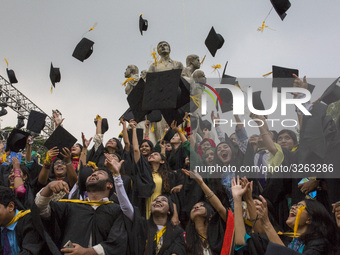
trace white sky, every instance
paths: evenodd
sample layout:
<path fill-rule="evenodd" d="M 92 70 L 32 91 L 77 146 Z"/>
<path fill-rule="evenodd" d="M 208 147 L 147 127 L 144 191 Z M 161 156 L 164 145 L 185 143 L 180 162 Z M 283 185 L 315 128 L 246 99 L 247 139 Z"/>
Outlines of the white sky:
<path fill-rule="evenodd" d="M 207 77 L 218 78 L 217 73 L 212 73 L 212 65 L 220 64 L 224 66 L 225 62 L 229 61 L 227 74 L 239 77 L 261 78 L 263 74 L 270 72 L 272 65 L 276 65 L 299 69 L 301 76 L 324 78 L 337 78 L 340 72 L 340 58 L 339 43 L 340 39 L 339 14 L 340 1 L 298 0 L 291 0 L 292 6 L 287 12 L 287 16 L 283 22 L 273 9 L 265 23 L 276 31 L 266 29 L 263 33 L 256 31 L 272 7 L 270 1 L 241 0 L 237 1 L 223 0 L 174 0 L 170 1 L 158 0 L 97 1 L 91 0 L 54 1 L 48 0 L 21 1 L 17 0 L 2 0 L 0 11 L 1 26 L 0 55 L 0 75 L 7 79 L 5 57 L 9 62 L 9 67 L 15 71 L 19 83 L 14 85 L 48 114 L 54 109 L 60 110 L 65 118 L 64 127 L 80 141 L 82 130 L 88 138 L 96 132 L 93 120 L 96 114 L 108 118 L 110 127 L 105 140 L 120 133 L 121 129 L 118 125 L 118 119 L 128 107 L 124 87 L 120 84 L 125 80 L 124 73 L 127 65 L 136 64 L 140 70 L 147 69 L 152 62 L 151 51 L 163 39 L 171 44 L 171 58 L 180 61 L 184 64 L 187 54 L 208 55 L 202 68 Z M 93 55 L 83 63 L 72 57 L 72 51 L 84 33 L 97 21 L 97 28 L 84 36 L 95 42 Z M 212 25 L 224 37 L 225 43 L 213 59 L 203 43 Z M 61 81 L 51 95 L 49 73 L 51 62 L 61 70 Z M 16 114 L 10 109 L 8 114 L 2 118 L 1 127 L 16 125 Z M 149 21 L 148 31 L 141 36 L 138 28 L 139 14 Z M 328 84 L 314 84 L 318 85 L 313 94 L 313 98 L 319 97 Z M 271 91 L 262 88 L 265 105 L 270 104 L 266 100 Z"/>

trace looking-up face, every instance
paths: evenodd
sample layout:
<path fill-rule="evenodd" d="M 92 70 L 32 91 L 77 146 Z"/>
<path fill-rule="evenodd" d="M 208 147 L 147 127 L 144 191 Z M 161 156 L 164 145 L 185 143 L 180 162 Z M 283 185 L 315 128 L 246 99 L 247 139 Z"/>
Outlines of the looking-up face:
<path fill-rule="evenodd" d="M 72 157 L 75 157 L 80 155 L 81 151 L 81 149 L 79 145 L 78 144 L 74 144 L 71 149 L 71 153 Z"/>
<path fill-rule="evenodd" d="M 158 196 L 158 197 L 154 199 L 151 205 L 151 213 L 154 214 L 168 214 L 169 212 L 169 203 L 168 199 L 164 196 Z"/>
<path fill-rule="evenodd" d="M 168 43 L 166 42 L 160 42 L 157 47 L 158 54 L 163 57 L 170 54 L 170 47 Z"/>
<path fill-rule="evenodd" d="M 224 143 L 223 143 L 219 145 L 218 145 L 216 149 L 217 151 L 217 155 L 219 159 L 224 165 L 230 163 L 230 162 L 232 158 L 232 151 L 228 144 Z"/>
<path fill-rule="evenodd" d="M 62 178 L 66 176 L 66 166 L 65 162 L 64 162 L 60 159 L 59 159 L 55 161 L 53 168 L 54 173 L 56 178 Z"/>
<path fill-rule="evenodd" d="M 193 220 L 197 217 L 204 217 L 204 219 L 207 215 L 207 211 L 205 207 L 203 202 L 198 202 L 200 203 L 196 203 L 193 207 L 190 213 L 190 219 Z"/>
<path fill-rule="evenodd" d="M 294 141 L 291 136 L 287 133 L 284 133 L 280 134 L 277 138 L 277 142 L 281 147 L 286 148 L 289 150 L 291 150 L 294 146 Z"/>
<path fill-rule="evenodd" d="M 206 140 L 206 142 L 205 140 L 202 144 L 201 142 L 201 147 L 202 151 L 204 151 L 208 148 L 211 147 L 211 146 L 210 142 Z"/>
<path fill-rule="evenodd" d="M 181 139 L 178 133 L 176 133 L 172 138 L 170 141 L 171 144 L 180 144 L 181 143 Z"/>
<path fill-rule="evenodd" d="M 204 160 L 205 161 L 207 165 L 213 165 L 214 159 L 214 151 L 210 149 L 209 149 L 205 152 L 204 157 L 205 157 Z"/>
<path fill-rule="evenodd" d="M 294 226 L 298 210 L 301 206 L 306 206 L 306 205 L 305 201 L 300 201 L 300 202 L 294 205 L 292 205 L 289 215 L 288 219 L 286 220 L 286 224 L 292 229 L 294 229 Z M 306 225 L 306 224 L 310 224 L 310 217 L 306 209 L 304 209 L 301 214 L 299 222 L 299 227 L 302 227 Z"/>
<path fill-rule="evenodd" d="M 152 152 L 148 158 L 148 162 L 160 163 L 164 163 L 164 161 L 163 161 L 159 152 L 153 152 L 153 154 Z"/>

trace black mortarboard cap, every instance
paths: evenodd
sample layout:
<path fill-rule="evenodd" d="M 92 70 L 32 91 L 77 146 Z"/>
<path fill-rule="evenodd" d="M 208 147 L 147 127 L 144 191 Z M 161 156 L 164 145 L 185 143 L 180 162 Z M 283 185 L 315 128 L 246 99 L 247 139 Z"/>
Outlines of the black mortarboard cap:
<path fill-rule="evenodd" d="M 311 95 L 313 91 L 315 87 L 316 86 L 308 83 L 308 87 L 306 88 L 310 91 Z"/>
<path fill-rule="evenodd" d="M 119 121 L 122 117 L 125 121 L 129 122 L 131 119 L 134 119 L 134 116 L 132 111 L 131 108 L 128 108 L 126 112 L 119 118 Z"/>
<path fill-rule="evenodd" d="M 45 120 L 47 116 L 45 113 L 38 112 L 33 110 L 32 109 L 29 115 L 26 128 L 36 134 L 40 134 L 41 130 L 45 127 Z"/>
<path fill-rule="evenodd" d="M 338 77 L 324 92 L 320 98 L 320 101 L 322 101 L 328 105 L 339 100 L 340 98 L 340 92 L 339 79 L 340 77 Z"/>
<path fill-rule="evenodd" d="M 13 83 L 18 83 L 17 78 L 16 80 L 15 72 L 12 70 L 7 68 L 7 70 L 6 68 L 7 73 L 10 83 L 15 84 Z"/>
<path fill-rule="evenodd" d="M 127 100 L 135 118 L 136 119 L 134 119 L 137 123 L 142 121 L 145 120 L 145 115 L 150 111 L 146 111 L 142 110 L 143 96 L 145 88 L 145 83 L 143 79 L 139 79 L 138 83 L 130 93 L 127 98 Z"/>
<path fill-rule="evenodd" d="M 177 123 L 177 125 L 180 125 L 182 122 L 183 124 L 183 119 L 185 115 L 186 111 L 188 113 L 193 112 L 192 109 L 197 109 L 197 106 L 196 106 L 192 103 L 187 103 L 187 104 L 177 109 L 173 109 L 161 110 L 161 112 L 164 118 L 168 124 L 170 126 L 173 121 L 175 120 Z M 192 108 L 192 107 L 196 107 L 196 108 Z"/>
<path fill-rule="evenodd" d="M 12 151 L 17 153 L 18 152 L 21 150 L 25 149 L 27 141 L 27 139 L 29 135 L 30 134 L 19 129 L 13 129 L 8 138 L 6 143 L 9 149 Z"/>
<path fill-rule="evenodd" d="M 235 85 L 236 83 L 236 77 L 230 76 L 225 74 L 228 62 L 229 61 L 227 61 L 224 68 L 221 81 L 221 84 L 228 84 Z"/>
<path fill-rule="evenodd" d="M 161 121 L 162 117 L 161 111 L 159 110 L 155 110 L 151 111 L 151 112 L 147 114 L 147 120 L 149 120 L 151 122 L 157 122 Z"/>
<path fill-rule="evenodd" d="M 198 121 L 196 116 L 194 115 L 190 115 L 190 126 L 192 130 L 195 130 L 197 127 Z"/>
<path fill-rule="evenodd" d="M 295 255 L 302 254 L 298 252 L 286 247 L 275 243 L 269 242 L 268 246 L 267 247 L 265 255 L 271 255 L 275 254 L 276 255 Z"/>
<path fill-rule="evenodd" d="M 186 79 L 182 77 L 180 77 L 179 89 L 178 93 L 177 102 L 176 108 L 179 108 L 183 106 L 188 104 L 189 103 L 191 99 L 190 94 L 190 85 Z"/>
<path fill-rule="evenodd" d="M 203 131 L 205 128 L 209 130 L 210 132 L 211 130 L 212 124 L 207 120 L 203 120 L 200 118 L 199 117 L 199 122 L 201 130 Z"/>
<path fill-rule="evenodd" d="M 253 106 L 256 110 L 265 110 L 265 108 L 262 100 L 261 99 L 261 91 L 255 91 L 257 92 L 253 92 L 252 96 Z"/>
<path fill-rule="evenodd" d="M 142 14 L 141 13 L 139 20 L 139 28 L 141 35 L 143 35 L 143 31 L 147 31 L 148 26 L 148 22 L 147 20 L 142 18 Z"/>
<path fill-rule="evenodd" d="M 84 37 L 76 46 L 72 55 L 73 57 L 83 62 L 85 60 L 90 57 L 93 52 L 93 46 L 94 42 Z"/>
<path fill-rule="evenodd" d="M 50 79 L 53 85 L 53 87 L 55 87 L 55 83 L 56 83 L 60 82 L 61 78 L 60 69 L 58 68 L 54 68 L 52 63 L 51 62 L 50 73 Z"/>
<path fill-rule="evenodd" d="M 169 142 L 176 133 L 172 128 L 169 128 L 165 134 L 162 140 Z"/>
<path fill-rule="evenodd" d="M 224 113 L 230 111 L 233 109 L 233 98 L 232 94 L 230 90 L 226 88 L 217 88 L 216 91 L 220 97 L 222 102 L 221 110 L 223 114 Z M 217 102 L 216 108 L 218 111 L 218 105 L 220 105 L 218 98 L 216 98 Z"/>
<path fill-rule="evenodd" d="M 283 67 L 275 66 L 273 64 L 272 68 L 273 78 L 272 86 L 278 88 L 278 92 L 281 92 L 281 88 L 284 87 L 293 87 L 295 78 L 294 79 L 293 74 L 299 76 L 299 71 L 296 69 L 292 69 Z"/>
<path fill-rule="evenodd" d="M 174 69 L 171 70 L 160 72 L 147 73 L 145 87 L 143 97 L 143 102 L 142 107 L 143 111 L 173 109 L 177 109 L 177 100 L 181 92 L 180 88 L 181 78 L 181 69 Z M 130 94 L 137 88 L 135 88 Z"/>
<path fill-rule="evenodd" d="M 280 17 L 283 21 L 286 16 L 287 15 L 286 12 L 291 6 L 291 2 L 290 4 L 289 0 L 271 0 L 271 2 L 275 10 L 278 14 Z"/>
<path fill-rule="evenodd" d="M 219 34 L 216 33 L 214 29 L 214 27 L 212 27 L 205 41 L 205 44 L 212 55 L 214 57 L 218 49 L 219 49 L 223 46 L 224 42 L 224 38 Z"/>
<path fill-rule="evenodd" d="M 102 118 L 102 120 L 101 133 L 103 134 L 109 129 L 108 120 L 106 118 Z M 97 122 L 96 121 L 94 122 L 97 127 Z"/>
<path fill-rule="evenodd" d="M 141 128 L 136 128 L 136 130 L 138 143 L 140 146 L 143 140 L 144 130 Z M 132 129 L 128 129 L 128 135 L 129 141 L 131 145 L 133 144 L 132 141 Z"/>
<path fill-rule="evenodd" d="M 49 138 L 45 141 L 44 146 L 48 149 L 50 149 L 56 146 L 61 152 L 64 147 L 65 147 L 69 149 L 76 143 L 77 139 L 72 135 L 65 129 L 61 126 L 59 125 L 54 131 Z"/>

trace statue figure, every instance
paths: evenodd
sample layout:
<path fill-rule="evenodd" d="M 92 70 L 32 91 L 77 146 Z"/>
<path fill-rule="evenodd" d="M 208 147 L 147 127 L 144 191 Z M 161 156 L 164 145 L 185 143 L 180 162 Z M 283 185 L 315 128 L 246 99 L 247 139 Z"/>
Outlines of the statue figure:
<path fill-rule="evenodd" d="M 196 54 L 192 54 L 188 56 L 187 55 L 186 62 L 186 67 L 183 69 L 182 74 L 183 77 L 191 77 L 191 76 L 194 72 L 196 70 L 200 68 L 200 61 L 199 56 L 195 55 Z"/>
<path fill-rule="evenodd" d="M 170 47 L 169 43 L 165 41 L 162 41 L 158 43 L 157 47 L 157 51 L 159 55 L 161 58 L 157 65 L 154 63 L 150 65 L 148 72 L 157 72 L 169 70 L 174 69 L 183 69 L 183 65 L 181 62 L 173 60 L 170 57 Z"/>
<path fill-rule="evenodd" d="M 137 85 L 139 78 L 139 70 L 137 66 L 133 65 L 128 65 L 124 74 L 127 79 L 124 83 L 126 85 L 125 90 L 125 92 L 128 96 L 129 95 L 133 88 Z"/>

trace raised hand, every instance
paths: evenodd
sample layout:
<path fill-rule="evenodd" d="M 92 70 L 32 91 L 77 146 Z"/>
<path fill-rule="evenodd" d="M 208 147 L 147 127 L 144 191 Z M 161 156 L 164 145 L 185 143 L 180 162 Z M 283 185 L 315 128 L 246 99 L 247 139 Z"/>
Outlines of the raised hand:
<path fill-rule="evenodd" d="M 178 126 L 177 125 L 177 121 L 173 120 L 173 122 L 172 122 L 170 127 L 176 132 L 180 131 L 179 130 Z"/>
<path fill-rule="evenodd" d="M 86 139 L 84 134 L 82 131 L 81 135 L 82 133 L 82 140 L 83 146 L 86 150 L 87 149 L 92 139 L 92 137 L 88 140 Z"/>
<path fill-rule="evenodd" d="M 56 128 L 57 127 L 60 125 L 61 125 L 65 118 L 61 119 L 59 114 L 55 111 L 53 111 L 53 113 L 52 117 L 56 124 Z"/>
<path fill-rule="evenodd" d="M 246 193 L 247 189 L 250 184 L 251 183 L 245 184 L 247 185 L 242 185 L 242 182 L 241 184 L 240 179 L 238 175 L 237 178 L 238 179 L 233 178 L 231 181 L 231 186 L 232 193 L 234 200 L 238 199 L 241 200 L 243 195 Z"/>
<path fill-rule="evenodd" d="M 202 178 L 196 170 L 191 171 L 184 169 L 182 169 L 182 172 L 188 176 L 194 179 L 195 179 L 196 182 L 200 184 L 201 182 L 202 184 L 203 180 Z"/>
<path fill-rule="evenodd" d="M 60 153 L 63 157 L 63 161 L 67 164 L 71 162 L 71 151 L 66 147 L 64 147 Z"/>

